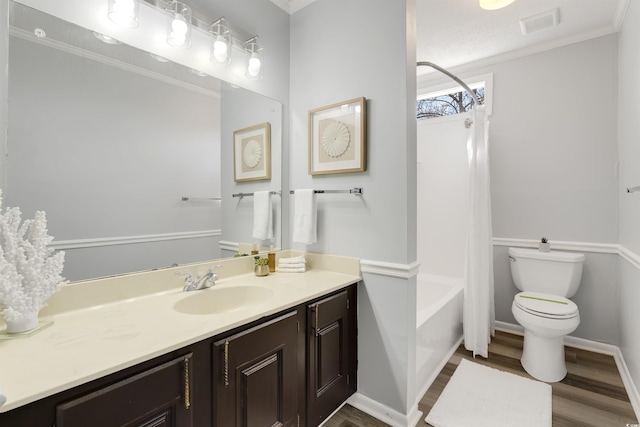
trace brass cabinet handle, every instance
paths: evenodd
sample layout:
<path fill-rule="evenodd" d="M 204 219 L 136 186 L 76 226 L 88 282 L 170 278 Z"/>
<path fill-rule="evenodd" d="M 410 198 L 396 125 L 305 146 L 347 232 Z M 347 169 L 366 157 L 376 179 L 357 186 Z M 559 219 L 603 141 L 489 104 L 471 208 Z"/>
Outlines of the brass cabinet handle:
<path fill-rule="evenodd" d="M 229 386 L 229 374 L 228 370 L 229 360 L 229 342 L 227 339 L 224 344 L 224 382 L 225 388 Z"/>
<path fill-rule="evenodd" d="M 191 356 L 187 356 L 183 359 L 184 371 L 184 403 L 185 409 L 189 409 L 191 405 L 190 402 L 190 368 Z"/>
<path fill-rule="evenodd" d="M 316 336 L 320 335 L 319 334 L 319 304 L 316 304 L 315 309 L 315 328 Z"/>

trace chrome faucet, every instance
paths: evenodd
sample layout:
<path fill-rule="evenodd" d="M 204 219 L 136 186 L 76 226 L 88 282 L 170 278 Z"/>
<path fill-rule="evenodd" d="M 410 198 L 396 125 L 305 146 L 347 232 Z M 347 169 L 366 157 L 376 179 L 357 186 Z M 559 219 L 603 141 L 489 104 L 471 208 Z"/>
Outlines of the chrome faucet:
<path fill-rule="evenodd" d="M 213 271 L 217 268 L 221 268 L 223 265 L 217 265 L 208 269 L 206 274 L 202 276 L 198 275 L 194 278 L 191 273 L 184 272 L 180 272 L 176 273 L 176 275 L 185 277 L 185 284 L 182 291 L 192 291 L 204 289 L 209 288 L 215 285 L 215 281 L 220 277 Z"/>

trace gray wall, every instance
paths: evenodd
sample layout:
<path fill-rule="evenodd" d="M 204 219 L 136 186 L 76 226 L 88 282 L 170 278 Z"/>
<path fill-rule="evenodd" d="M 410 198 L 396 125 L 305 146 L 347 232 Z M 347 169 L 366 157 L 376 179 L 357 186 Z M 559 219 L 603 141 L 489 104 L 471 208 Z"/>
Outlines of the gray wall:
<path fill-rule="evenodd" d="M 318 195 L 318 242 L 308 246 L 292 242 L 293 249 L 359 257 L 376 263 L 399 264 L 403 277 L 393 278 L 377 274 L 364 274 L 364 285 L 359 288 L 359 366 L 358 389 L 360 394 L 382 405 L 381 416 L 388 418 L 391 412 L 402 417 L 415 409 L 415 278 L 409 278 L 406 269 L 416 258 L 416 205 L 415 34 L 415 1 L 363 0 L 320 0 L 298 11 L 291 17 L 291 144 L 289 165 L 291 188 L 338 189 L 363 187 L 364 197 L 341 195 Z M 362 96 L 368 98 L 367 172 L 308 176 L 307 161 L 308 140 L 307 123 L 309 110 Z"/>
<path fill-rule="evenodd" d="M 25 218 L 31 218 L 37 209 L 47 212 L 49 233 L 59 241 L 218 230 L 221 226 L 220 202 L 186 203 L 180 201 L 181 196 L 216 197 L 220 196 L 220 99 L 217 93 L 205 94 L 15 37 L 11 37 L 9 83 L 11 106 L 9 113 L 9 158 L 6 198 L 7 205 L 20 207 Z M 196 261 L 220 257 L 217 240 L 209 238 L 206 242 L 195 242 L 193 249 L 188 249 L 191 259 L 181 250 L 189 247 L 183 242 L 156 262 L 154 255 L 154 242 L 136 246 L 135 254 L 123 267 L 111 256 L 88 262 L 95 250 L 91 248 L 69 250 L 65 262 L 65 278 L 75 280 L 169 265 L 175 262 Z"/>
<path fill-rule="evenodd" d="M 4 189 L 6 180 L 6 154 L 8 107 L 8 81 L 4 78 L 0 78 L 0 189 Z M 8 0 L 0 0 L 0 72 L 5 76 L 8 65 Z"/>
<path fill-rule="evenodd" d="M 640 129 L 638 122 L 640 115 L 640 107 L 637 100 L 640 95 L 640 83 L 637 78 L 640 74 L 640 53 L 638 49 L 638 40 L 640 36 L 640 4 L 631 0 L 619 39 L 619 84 L 618 88 L 619 104 L 619 167 L 620 185 L 618 191 L 619 195 L 619 241 L 624 251 L 624 258 L 619 259 L 620 347 L 628 367 L 636 386 L 640 385 L 640 333 L 638 329 L 640 322 L 640 311 L 637 306 L 640 301 L 640 227 L 638 222 L 640 218 L 640 193 L 626 194 L 623 189 L 640 185 Z"/>
<path fill-rule="evenodd" d="M 318 197 L 318 243 L 306 247 L 293 243 L 292 248 L 401 263 L 415 260 L 415 208 L 415 106 L 412 100 L 415 96 L 415 50 L 407 45 L 407 32 L 405 2 L 355 0 L 347 2 L 335 0 L 322 0 L 305 7 L 292 16 L 291 35 L 291 87 L 292 131 L 290 161 L 291 188 L 342 189 L 362 186 L 365 196 L 326 195 Z M 368 98 L 368 167 L 367 172 L 309 176 L 307 166 L 307 150 L 308 144 L 307 121 L 309 110 L 362 96 Z M 331 22 L 332 30 L 327 30 L 327 22 Z"/>
<path fill-rule="evenodd" d="M 256 94 L 252 92 L 224 85 L 221 92 L 222 117 L 221 122 L 221 150 L 222 158 L 229 159 L 222 163 L 223 213 L 223 231 L 222 240 L 240 243 L 255 243 L 259 245 L 281 247 L 282 216 L 281 207 L 281 197 L 277 195 L 272 195 L 272 218 L 274 226 L 274 242 L 257 240 L 252 237 L 253 211 L 253 197 L 235 198 L 231 197 L 233 193 L 252 193 L 256 191 L 280 191 L 282 183 L 282 143 L 283 128 L 282 103 Z M 234 182 L 234 131 L 265 122 L 269 122 L 271 126 L 271 179 L 265 180 Z"/>
<path fill-rule="evenodd" d="M 553 244 L 564 243 L 569 249 L 586 252 L 586 259 L 581 287 L 574 300 L 580 308 L 581 324 L 572 335 L 606 343 L 618 345 L 617 255 L 609 253 L 617 241 L 617 203 L 619 190 L 617 175 L 617 35 L 614 34 L 482 67 L 467 66 L 464 70 L 453 70 L 463 78 L 493 72 L 493 114 L 490 118 L 489 138 L 490 148 L 493 232 L 496 241 L 494 255 L 496 320 L 517 324 L 511 313 L 511 303 L 517 291 L 511 277 L 507 255 L 508 245 L 532 244 L 542 236 L 548 237 Z M 420 88 L 446 80 L 439 78 L 419 82 Z"/>

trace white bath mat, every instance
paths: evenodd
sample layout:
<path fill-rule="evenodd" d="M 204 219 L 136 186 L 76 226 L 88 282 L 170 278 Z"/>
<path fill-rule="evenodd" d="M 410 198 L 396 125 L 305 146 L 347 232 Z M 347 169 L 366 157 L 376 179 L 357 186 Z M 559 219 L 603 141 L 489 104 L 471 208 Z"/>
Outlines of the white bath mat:
<path fill-rule="evenodd" d="M 548 384 L 505 372 L 462 359 L 447 385 L 426 418 L 426 422 L 436 427 L 550 427 L 552 423 L 552 388 Z"/>

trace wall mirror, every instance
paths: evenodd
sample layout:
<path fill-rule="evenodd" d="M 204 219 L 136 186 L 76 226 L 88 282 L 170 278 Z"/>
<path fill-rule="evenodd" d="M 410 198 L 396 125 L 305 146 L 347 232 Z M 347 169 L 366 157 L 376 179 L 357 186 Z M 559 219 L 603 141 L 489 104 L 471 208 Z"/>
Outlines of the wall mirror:
<path fill-rule="evenodd" d="M 24 218 L 32 218 L 36 210 L 46 211 L 49 233 L 55 237 L 54 248 L 66 250 L 65 279 L 79 280 L 215 259 L 233 254 L 239 243 L 280 246 L 280 198 L 273 197 L 275 234 L 272 242 L 251 241 L 252 207 L 250 198 L 234 198 L 229 183 L 233 181 L 231 159 L 234 131 L 262 122 L 271 123 L 271 180 L 246 186 L 246 191 L 270 190 L 281 191 L 281 166 L 282 106 L 280 102 L 224 82 L 210 76 L 124 44 L 118 44 L 95 33 L 19 3 L 10 1 L 8 159 L 4 206 L 20 206 Z"/>

